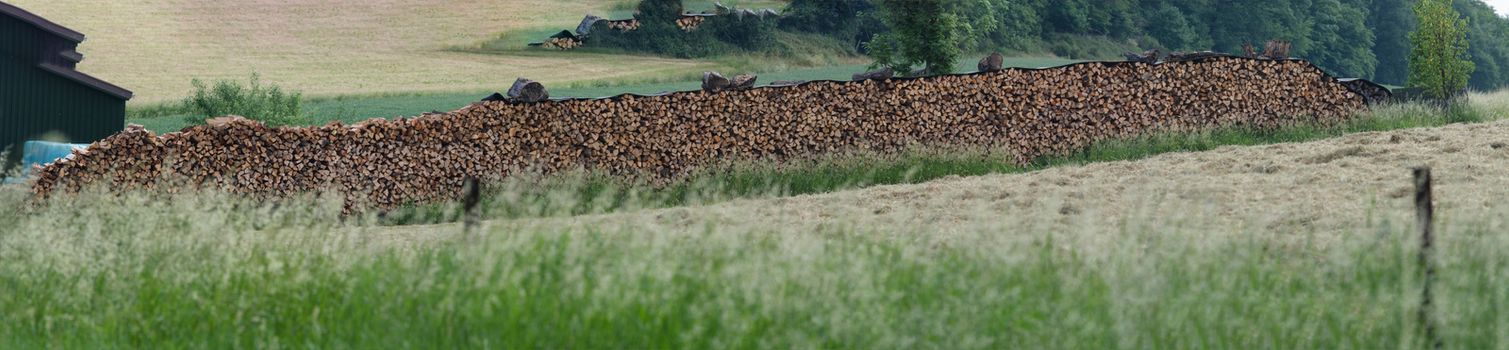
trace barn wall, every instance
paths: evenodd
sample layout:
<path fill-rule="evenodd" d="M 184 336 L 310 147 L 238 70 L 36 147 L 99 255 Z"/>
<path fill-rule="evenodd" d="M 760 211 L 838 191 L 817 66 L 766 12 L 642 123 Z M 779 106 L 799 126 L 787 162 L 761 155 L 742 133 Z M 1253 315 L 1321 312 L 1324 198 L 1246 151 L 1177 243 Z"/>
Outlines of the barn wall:
<path fill-rule="evenodd" d="M 20 160 L 20 148 L 23 141 L 54 135 L 64 137 L 61 141 L 86 143 L 101 139 L 121 130 L 124 125 L 125 101 L 68 79 L 7 56 L 0 58 L 0 146 L 12 150 L 5 164 L 13 165 Z"/>
<path fill-rule="evenodd" d="M 64 58 L 59 52 L 72 51 L 76 43 L 41 30 L 32 25 L 8 16 L 0 16 L 0 150 L 10 149 L 9 157 L 0 161 L 0 169 L 4 169 L 19 162 L 22 142 L 46 136 L 61 136 L 66 142 L 93 142 L 120 130 L 124 123 L 125 101 L 80 83 L 41 69 L 38 64 L 47 62 L 63 67 L 73 68 L 72 62 Z"/>

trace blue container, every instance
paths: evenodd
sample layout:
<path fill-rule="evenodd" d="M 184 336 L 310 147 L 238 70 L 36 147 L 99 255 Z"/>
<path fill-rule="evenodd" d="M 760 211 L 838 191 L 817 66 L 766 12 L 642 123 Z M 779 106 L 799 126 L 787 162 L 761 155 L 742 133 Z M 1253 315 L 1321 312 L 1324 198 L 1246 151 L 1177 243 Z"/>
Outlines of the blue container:
<path fill-rule="evenodd" d="M 82 149 L 88 146 L 87 144 L 76 144 L 40 141 L 28 141 L 24 143 L 23 149 L 21 177 L 17 178 L 7 179 L 3 183 L 8 184 L 22 183 L 29 174 L 34 165 L 44 165 L 69 156 L 75 149 Z"/>

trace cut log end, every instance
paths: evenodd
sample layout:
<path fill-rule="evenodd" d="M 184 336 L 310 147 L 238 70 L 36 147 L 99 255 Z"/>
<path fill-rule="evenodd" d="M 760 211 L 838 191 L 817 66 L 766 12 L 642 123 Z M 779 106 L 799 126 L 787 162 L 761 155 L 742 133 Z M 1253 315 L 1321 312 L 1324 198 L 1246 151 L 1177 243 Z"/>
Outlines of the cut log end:
<path fill-rule="evenodd" d="M 731 86 L 732 82 L 717 72 L 704 72 L 702 83 L 702 91 L 709 92 L 720 92 L 726 90 Z"/>
<path fill-rule="evenodd" d="M 757 81 L 758 77 L 754 75 L 746 74 L 736 76 L 732 79 L 729 89 L 737 91 L 740 90 L 747 90 L 754 87 Z"/>
<path fill-rule="evenodd" d="M 543 84 L 526 78 L 518 78 L 508 92 L 507 99 L 516 102 L 531 103 L 543 101 L 549 98 L 548 92 Z"/>
<path fill-rule="evenodd" d="M 1004 61 L 1003 55 L 997 52 L 985 57 L 978 63 L 977 67 L 979 72 L 989 72 L 1001 70 L 1003 69 Z"/>

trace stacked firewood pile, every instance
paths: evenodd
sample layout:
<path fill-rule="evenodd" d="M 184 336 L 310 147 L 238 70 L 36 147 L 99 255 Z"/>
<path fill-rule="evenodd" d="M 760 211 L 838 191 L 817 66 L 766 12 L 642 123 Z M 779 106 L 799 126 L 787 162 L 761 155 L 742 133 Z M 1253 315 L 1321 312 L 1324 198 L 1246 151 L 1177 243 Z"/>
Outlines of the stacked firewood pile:
<path fill-rule="evenodd" d="M 1362 97 L 1368 105 L 1374 105 L 1390 101 L 1393 96 L 1393 92 L 1381 85 L 1367 80 L 1366 79 L 1339 79 L 1340 83 L 1354 93 Z"/>
<path fill-rule="evenodd" d="M 706 20 L 705 16 L 687 15 L 689 16 L 683 16 L 676 21 L 676 25 L 683 31 L 690 31 L 694 30 Z"/>
<path fill-rule="evenodd" d="M 635 19 L 628 19 L 626 20 L 607 20 L 606 23 L 608 28 L 624 32 L 637 30 L 640 26 L 639 20 Z"/>
<path fill-rule="evenodd" d="M 892 152 L 919 145 L 942 147 L 991 147 L 1012 151 L 1021 161 L 1079 150 L 1097 141 L 1159 131 L 1190 131 L 1233 126 L 1272 128 L 1304 122 L 1340 122 L 1364 107 L 1364 99 L 1307 61 L 1261 60 L 1223 56 L 1175 63 L 1095 62 L 1048 69 L 1009 69 L 973 74 L 910 79 L 806 82 L 799 85 L 713 92 L 699 91 L 650 96 L 625 95 L 609 98 L 533 102 L 483 101 L 450 113 L 424 115 L 413 119 L 373 120 L 350 126 L 336 124 L 302 128 L 270 128 L 254 122 L 232 119 L 161 136 L 133 128 L 99 142 L 71 158 L 38 169 L 33 191 L 42 196 L 95 183 L 122 188 L 153 186 L 164 179 L 224 188 L 234 192 L 274 197 L 320 189 L 346 192 L 353 208 L 376 208 L 454 198 L 467 178 L 498 178 L 526 169 L 547 173 L 583 168 L 660 180 L 673 180 L 696 168 L 731 159 L 792 159 L 848 150 Z"/>
<path fill-rule="evenodd" d="M 550 38 L 543 42 L 544 47 L 562 50 L 570 50 L 583 46 L 582 42 L 573 38 Z"/>

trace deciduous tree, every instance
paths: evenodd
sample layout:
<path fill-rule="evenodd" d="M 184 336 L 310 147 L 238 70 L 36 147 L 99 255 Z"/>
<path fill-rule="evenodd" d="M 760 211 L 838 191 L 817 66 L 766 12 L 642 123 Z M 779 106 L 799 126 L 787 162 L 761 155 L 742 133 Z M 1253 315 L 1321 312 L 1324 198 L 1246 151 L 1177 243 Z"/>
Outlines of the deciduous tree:
<path fill-rule="evenodd" d="M 1444 100 L 1460 96 L 1468 86 L 1468 80 L 1475 67 L 1468 54 L 1467 22 L 1452 6 L 1453 0 L 1422 0 L 1413 7 L 1419 24 L 1417 30 L 1411 34 L 1412 50 L 1410 56 L 1409 86 L 1423 88 L 1428 96 Z"/>
<path fill-rule="evenodd" d="M 956 60 L 960 55 L 960 27 L 958 17 L 948 11 L 944 0 L 880 0 L 881 18 L 892 31 L 876 35 L 869 45 L 870 56 L 875 60 L 874 66 L 890 68 L 898 72 L 911 72 L 913 67 L 920 66 L 924 69 L 923 73 L 930 75 L 951 73 Z"/>

